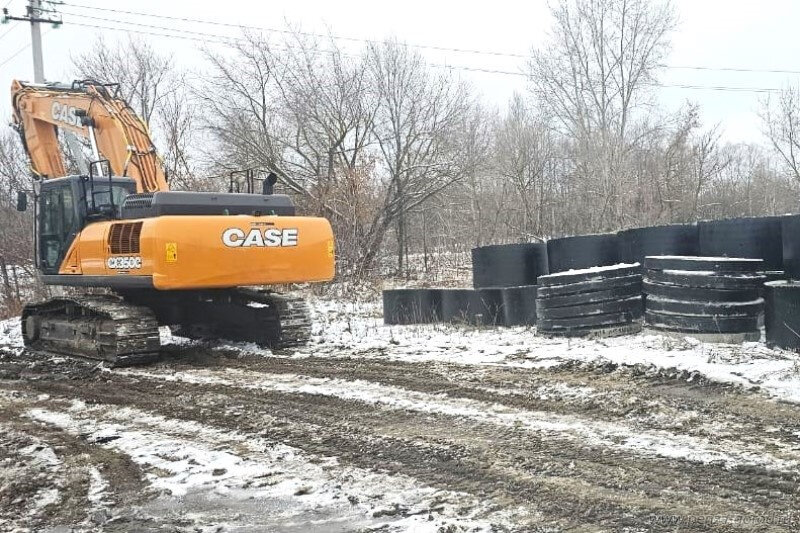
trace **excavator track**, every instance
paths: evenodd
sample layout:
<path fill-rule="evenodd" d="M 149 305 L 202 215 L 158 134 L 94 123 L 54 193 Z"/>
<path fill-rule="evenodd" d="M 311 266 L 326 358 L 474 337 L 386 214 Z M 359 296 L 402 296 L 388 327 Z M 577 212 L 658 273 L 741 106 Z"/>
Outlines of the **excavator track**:
<path fill-rule="evenodd" d="M 35 350 L 78 356 L 109 362 L 113 366 L 126 366 L 153 362 L 159 358 L 160 342 L 158 324 L 154 313 L 148 308 L 134 305 L 115 295 L 83 295 L 54 298 L 41 303 L 27 305 L 22 312 L 22 329 L 25 345 Z"/>
<path fill-rule="evenodd" d="M 307 344 L 311 333 L 311 322 L 307 303 L 303 299 L 260 289 L 240 288 L 231 289 L 166 293 L 160 292 L 131 294 L 125 296 L 138 304 L 151 307 L 155 312 L 161 325 L 169 325 L 175 335 L 196 339 L 226 339 L 234 341 L 251 342 L 274 349 L 290 348 Z"/>
<path fill-rule="evenodd" d="M 279 326 L 279 337 L 274 339 L 266 339 L 264 343 L 275 349 L 303 346 L 308 343 L 311 333 L 311 321 L 309 307 L 306 301 L 302 298 L 270 292 L 266 290 L 248 289 L 238 289 L 241 296 L 249 299 L 248 306 L 252 308 L 257 305 L 266 305 L 270 313 L 276 313 Z"/>

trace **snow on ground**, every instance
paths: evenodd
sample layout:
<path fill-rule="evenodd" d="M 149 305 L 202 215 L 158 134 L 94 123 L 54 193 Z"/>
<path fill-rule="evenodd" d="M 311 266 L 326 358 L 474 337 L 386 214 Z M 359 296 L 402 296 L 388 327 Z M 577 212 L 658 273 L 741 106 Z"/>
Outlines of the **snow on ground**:
<path fill-rule="evenodd" d="M 640 364 L 699 373 L 711 380 L 738 384 L 748 387 L 757 386 L 768 394 L 780 399 L 800 403 L 800 354 L 780 349 L 770 349 L 760 342 L 743 343 L 738 345 L 703 343 L 690 337 L 679 339 L 658 335 L 641 334 L 598 340 L 547 338 L 535 335 L 535 328 L 478 328 L 440 324 L 403 326 L 383 326 L 380 303 L 346 303 L 330 301 L 314 301 L 314 344 L 297 351 L 293 356 L 370 357 L 397 359 L 407 361 L 434 361 L 463 364 L 486 365 L 504 365 L 529 368 L 552 366 L 570 361 L 603 362 L 630 365 Z"/>
<path fill-rule="evenodd" d="M 314 334 L 310 345 L 292 353 L 288 357 L 324 356 L 328 357 L 385 358 L 412 362 L 433 361 L 470 365 L 504 365 L 528 368 L 547 367 L 570 361 L 603 362 L 632 365 L 641 364 L 699 373 L 712 380 L 740 384 L 747 387 L 756 386 L 776 398 L 800 403 L 800 354 L 778 349 L 769 349 L 762 343 L 755 342 L 736 345 L 702 343 L 690 337 L 680 339 L 644 334 L 596 340 L 545 338 L 536 335 L 533 328 L 480 328 L 445 325 L 384 326 L 382 320 L 380 304 L 376 302 L 362 303 L 317 299 L 311 301 L 314 314 Z M 0 347 L 21 350 L 22 340 L 18 319 L 0 321 Z M 222 343 L 215 347 L 241 351 L 245 353 L 269 355 L 269 351 L 250 343 Z M 162 328 L 162 343 L 187 345 L 190 341 L 170 334 L 167 328 Z"/>
<path fill-rule="evenodd" d="M 196 422 L 166 418 L 131 408 L 97 405 L 88 406 L 81 401 L 73 401 L 71 406 L 63 410 L 31 409 L 25 415 L 34 420 L 55 426 L 125 454 L 142 467 L 150 484 L 166 498 L 196 497 L 200 493 L 217 504 L 208 508 L 225 507 L 224 501 L 281 501 L 269 519 L 282 523 L 324 515 L 331 521 L 356 520 L 372 525 L 389 524 L 387 531 L 438 532 L 454 519 L 471 531 L 489 531 L 492 524 L 513 523 L 513 512 L 491 512 L 491 501 L 480 502 L 465 494 L 428 487 L 405 475 L 389 475 L 339 464 L 336 458 L 310 456 L 295 448 L 250 435 L 214 429 Z M 93 475 L 89 496 L 92 503 L 101 505 L 106 481 Z M 465 505 L 473 510 L 466 517 L 461 514 Z M 398 518 L 394 517 L 398 508 L 404 509 Z"/>
<path fill-rule="evenodd" d="M 235 369 L 217 370 L 198 369 L 168 373 L 133 370 L 118 371 L 124 374 L 185 383 L 208 384 L 299 394 L 330 396 L 387 408 L 463 417 L 485 423 L 521 428 L 540 435 L 557 435 L 578 440 L 589 445 L 624 450 L 644 455 L 683 459 L 701 463 L 720 462 L 729 467 L 744 464 L 756 465 L 783 470 L 794 468 L 799 462 L 795 459 L 784 459 L 771 454 L 761 446 L 752 445 L 744 451 L 740 446 L 711 442 L 708 438 L 674 434 L 664 431 L 642 429 L 635 424 L 599 422 L 584 418 L 547 412 L 530 411 L 468 399 L 452 398 L 444 394 L 431 394 L 368 381 L 321 378 L 291 374 L 259 374 Z M 794 457 L 798 457 L 790 450 L 776 450 Z M 713 434 L 721 428 L 710 428 Z"/>
<path fill-rule="evenodd" d="M 61 463 L 54 451 L 50 446 L 38 440 L 29 446 L 16 450 L 19 454 L 27 459 L 33 465 L 50 474 L 55 476 L 60 471 Z M 57 486 L 53 486 L 40 489 L 28 503 L 27 515 L 32 517 L 36 515 L 43 509 L 48 506 L 58 503 L 61 499 L 61 492 Z"/>
<path fill-rule="evenodd" d="M 92 511 L 97 511 L 109 505 L 107 499 L 109 485 L 107 481 L 96 467 L 92 467 L 89 471 L 89 486 L 87 496 Z"/>
<path fill-rule="evenodd" d="M 739 345 L 702 343 L 689 337 L 681 340 L 662 336 L 641 334 L 602 340 L 550 339 L 535 335 L 535 330 L 527 328 L 477 328 L 446 325 L 384 326 L 378 303 L 346 303 L 339 301 L 317 300 L 312 302 L 315 314 L 313 344 L 296 352 L 292 356 L 369 357 L 397 359 L 408 361 L 436 361 L 470 365 L 505 365 L 532 368 L 556 365 L 568 361 L 608 361 L 619 364 L 642 364 L 700 373 L 713 380 L 751 386 L 757 385 L 769 394 L 787 401 L 800 402 L 800 355 L 787 351 L 767 348 L 763 343 L 746 343 Z M 20 350 L 22 341 L 18 319 L 0 321 L 0 346 Z M 243 351 L 250 354 L 264 354 L 270 352 L 250 343 L 221 343 L 217 347 Z M 162 328 L 162 342 L 169 344 L 187 344 L 186 339 L 170 335 L 167 328 Z"/>
<path fill-rule="evenodd" d="M 75 403 L 27 410 L 27 416 L 129 456 L 143 469 L 151 486 L 163 494 L 159 501 L 203 497 L 198 513 L 218 513 L 228 502 L 281 502 L 273 514 L 277 525 L 319 516 L 325 521 L 346 521 L 371 526 L 387 523 L 389 531 L 439 531 L 454 521 L 475 531 L 489 530 L 491 524 L 513 524 L 521 511 L 492 512 L 493 501 L 476 501 L 471 495 L 435 489 L 403 474 L 391 475 L 341 464 L 336 458 L 314 456 L 262 437 L 215 429 L 196 422 L 166 418 L 130 408 Z M 800 403 L 800 354 L 767 348 L 761 343 L 726 345 L 642 334 L 603 340 L 557 339 L 540 337 L 530 328 L 478 328 L 447 325 L 383 326 L 379 303 L 318 299 L 311 301 L 314 317 L 313 342 L 302 349 L 274 354 L 253 344 L 218 342 L 210 347 L 264 356 L 391 359 L 408 362 L 438 362 L 462 365 L 541 368 L 573 361 L 648 365 L 697 373 L 717 381 L 754 386 L 777 398 Z M 167 365 L 112 371 L 157 379 L 334 397 L 387 409 L 458 417 L 501 428 L 515 427 L 532 434 L 575 440 L 607 449 L 628 451 L 639 456 L 677 458 L 701 463 L 720 462 L 725 465 L 755 465 L 782 470 L 797 469 L 800 450 L 721 436 L 736 435 L 736 420 L 709 422 L 690 435 L 639 426 L 636 420 L 609 421 L 523 409 L 439 393 L 420 392 L 378 382 L 305 376 L 296 374 L 267 374 L 232 368 L 185 368 L 178 371 Z M 523 392 L 545 398 L 552 395 L 580 402 L 607 394 L 589 387 L 555 384 Z M 0 351 L 22 353 L 19 319 L 0 321 Z M 98 470 L 91 470 L 87 497 L 92 510 L 104 509 L 108 483 Z M 52 449 L 36 446 L 21 449 L 52 471 L 60 469 Z M 59 489 L 50 487 L 36 495 L 36 507 L 51 505 L 60 500 Z M 190 348 L 195 342 L 171 335 L 167 327 L 161 329 L 162 342 Z M 696 418 L 699 414 L 687 411 L 674 419 L 680 425 L 683 416 Z M 215 515 L 205 522 L 224 523 L 226 516 Z M 494 392 L 520 395 L 519 388 Z M 0 401 L 14 401 L 12 396 L 0 394 Z M 466 517 L 459 514 L 462 509 L 471 509 Z"/>
<path fill-rule="evenodd" d="M 33 472 L 38 476 L 47 476 L 58 480 L 62 466 L 62 462 L 52 447 L 37 437 L 0 425 L 0 448 L 6 453 L 0 454 L 0 491 L 8 490 Z M 57 504 L 61 499 L 60 483 L 40 488 L 25 502 L 26 507 L 25 515 L 29 517 L 37 516 L 45 507 Z M 19 400 L 19 394 L 3 394 L 0 398 L 0 409 L 4 409 Z M 7 454 L 12 454 L 11 457 L 1 458 Z"/>
<path fill-rule="evenodd" d="M 19 318 L 14 318 L 0 321 L 0 347 L 8 349 L 13 349 L 18 352 L 20 351 L 23 345 L 23 340 Z"/>

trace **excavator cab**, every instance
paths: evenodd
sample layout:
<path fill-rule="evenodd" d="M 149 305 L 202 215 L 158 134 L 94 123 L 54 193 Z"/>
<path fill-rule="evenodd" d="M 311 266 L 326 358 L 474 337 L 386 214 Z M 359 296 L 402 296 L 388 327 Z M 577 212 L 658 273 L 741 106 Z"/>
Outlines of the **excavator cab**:
<path fill-rule="evenodd" d="M 54 274 L 58 272 L 66 254 L 76 236 L 89 222 L 102 219 L 112 219 L 119 218 L 120 207 L 127 196 L 136 192 L 136 185 L 134 179 L 118 177 L 96 179 L 92 176 L 69 176 L 42 181 L 36 199 L 36 257 L 38 266 L 43 274 Z"/>

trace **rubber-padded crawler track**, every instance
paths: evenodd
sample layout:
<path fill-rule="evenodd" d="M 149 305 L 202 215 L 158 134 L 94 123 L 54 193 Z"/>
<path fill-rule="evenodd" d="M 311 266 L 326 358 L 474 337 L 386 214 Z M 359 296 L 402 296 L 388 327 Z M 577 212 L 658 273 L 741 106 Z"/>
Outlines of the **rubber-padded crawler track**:
<path fill-rule="evenodd" d="M 83 295 L 71 297 L 61 297 L 24 307 L 22 318 L 22 328 L 25 345 L 35 350 L 85 357 L 110 362 L 114 367 L 148 363 L 158 359 L 160 346 L 158 324 L 152 311 L 145 307 L 133 305 L 114 295 Z"/>

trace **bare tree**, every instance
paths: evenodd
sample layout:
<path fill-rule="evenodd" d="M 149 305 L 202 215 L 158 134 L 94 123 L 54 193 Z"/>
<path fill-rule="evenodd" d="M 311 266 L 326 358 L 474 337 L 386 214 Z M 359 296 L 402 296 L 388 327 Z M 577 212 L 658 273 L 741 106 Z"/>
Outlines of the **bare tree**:
<path fill-rule="evenodd" d="M 171 188 L 188 190 L 208 188 L 208 184 L 199 176 L 197 159 L 199 151 L 196 145 L 200 140 L 200 135 L 197 130 L 198 124 L 198 107 L 195 101 L 189 97 L 190 92 L 187 87 L 183 86 L 179 89 L 171 93 L 162 100 L 156 111 L 155 130 L 158 134 L 155 140 L 161 149 L 161 154 L 166 176 Z"/>
<path fill-rule="evenodd" d="M 211 70 L 204 78 L 205 82 L 195 88 L 194 95 L 204 110 L 202 126 L 212 142 L 207 158 L 219 172 L 231 171 L 258 166 L 262 166 L 281 175 L 288 186 L 297 193 L 303 194 L 306 189 L 303 179 L 286 180 L 287 174 L 283 162 L 284 139 L 290 137 L 289 128 L 282 117 L 282 103 L 276 77 L 280 68 L 279 62 L 268 41 L 260 36 L 248 35 L 246 39 L 236 40 L 224 54 L 205 51 Z"/>
<path fill-rule="evenodd" d="M 586 215 L 594 226 L 615 226 L 620 220 L 620 196 L 628 189 L 622 184 L 631 177 L 622 176 L 629 148 L 637 143 L 637 136 L 646 133 L 634 123 L 643 119 L 641 111 L 650 105 L 656 76 L 669 48 L 669 35 L 677 21 L 670 1 L 653 3 L 646 0 L 559 0 L 552 9 L 555 25 L 549 42 L 540 50 L 534 52 L 530 65 L 532 91 L 543 112 L 551 114 L 560 131 L 574 143 L 576 174 L 584 184 L 587 197 L 595 198 Z"/>
<path fill-rule="evenodd" d="M 370 152 L 375 105 L 367 90 L 363 64 L 358 57 L 354 61 L 337 48 L 334 40 L 321 42 L 294 34 L 284 43 L 274 44 L 257 35 L 250 35 L 235 44 L 227 54 L 208 54 L 213 70 L 210 83 L 198 96 L 210 113 L 206 114 L 206 128 L 215 143 L 217 166 L 223 171 L 252 167 L 265 168 L 279 175 L 283 186 L 296 195 L 304 208 L 333 220 L 341 258 L 348 262 L 358 262 L 357 251 L 371 220 L 376 215 L 374 198 L 378 193 L 372 174 L 377 156 Z"/>
<path fill-rule="evenodd" d="M 2 288 L 0 295 L 0 317 L 18 313 L 24 300 L 23 290 L 29 287 L 31 280 L 35 280 L 35 272 L 33 256 L 32 210 L 21 214 L 15 210 L 16 193 L 31 189 L 31 181 L 27 158 L 22 149 L 20 141 L 13 130 L 6 128 L 0 132 L 0 281 Z"/>
<path fill-rule="evenodd" d="M 691 146 L 691 174 L 694 184 L 692 208 L 692 218 L 697 219 L 700 214 L 699 210 L 702 192 L 709 182 L 720 174 L 730 162 L 726 154 L 720 152 L 720 132 L 718 124 L 709 130 L 700 134 Z"/>
<path fill-rule="evenodd" d="M 256 35 L 248 35 L 225 53 L 208 54 L 213 70 L 207 86 L 198 95 L 206 111 L 206 129 L 215 142 L 218 163 L 222 171 L 244 166 L 265 168 L 278 174 L 282 183 L 311 211 L 331 218 L 340 243 L 339 251 L 353 273 L 362 274 L 372 267 L 389 228 L 396 223 L 401 251 L 405 243 L 404 217 L 429 198 L 463 177 L 463 137 L 457 134 L 470 102 L 465 88 L 442 76 L 432 74 L 420 57 L 401 44 L 391 42 L 370 47 L 360 56 L 347 56 L 332 39 L 322 41 L 293 33 L 285 40 L 276 44 Z"/>
<path fill-rule="evenodd" d="M 530 64 L 533 90 L 539 101 L 544 104 L 568 135 L 587 142 L 598 136 L 607 142 L 625 139 L 635 111 L 649 102 L 656 75 L 669 49 L 668 37 L 676 22 L 673 6 L 667 1 L 655 3 L 644 0 L 560 0 L 552 9 L 555 25 L 550 42 L 534 54 Z"/>
<path fill-rule="evenodd" d="M 104 83 L 118 83 L 123 96 L 148 125 L 165 99 L 177 91 L 180 79 L 171 57 L 160 55 L 145 41 L 132 38 L 110 46 L 101 36 L 88 52 L 73 58 L 74 67 L 78 76 L 82 79 L 94 80 Z"/>
<path fill-rule="evenodd" d="M 384 234 L 392 222 L 396 222 L 398 249 L 398 270 L 403 271 L 403 257 L 408 254 L 407 241 L 406 215 L 424 202 L 464 177 L 464 168 L 459 164 L 459 141 L 464 140 L 457 133 L 471 104 L 467 86 L 450 79 L 446 74 L 434 73 L 427 67 L 419 54 L 403 44 L 393 41 L 369 45 L 366 56 L 372 91 L 377 103 L 377 112 L 373 128 L 373 134 L 382 156 L 381 162 L 385 170 L 381 178 L 385 188 L 380 214 L 366 244 L 366 254 L 375 255 Z"/>
<path fill-rule="evenodd" d="M 459 187 L 454 187 L 447 193 L 453 205 L 453 209 L 442 211 L 439 217 L 439 226 L 452 225 L 456 233 L 465 233 L 463 228 L 467 229 L 466 235 L 458 235 L 468 245 L 480 246 L 491 242 L 497 234 L 497 220 L 501 213 L 502 207 L 494 203 L 491 195 L 496 185 L 494 175 L 495 130 L 498 120 L 497 111 L 483 106 L 478 103 L 465 114 L 464 123 L 460 130 L 462 137 L 462 159 L 459 164 L 463 170 L 465 177 Z M 470 205 L 467 218 L 464 217 L 464 204 Z M 459 191 L 466 193 L 466 198 L 461 199 Z M 427 228 L 423 228 L 423 234 L 427 236 Z M 462 228 L 461 232 L 456 229 L 457 224 Z M 439 212 L 435 210 L 434 217 Z"/>
<path fill-rule="evenodd" d="M 761 116 L 766 135 L 770 141 L 774 149 L 783 161 L 794 179 L 800 184 L 800 87 L 786 87 L 780 94 L 774 104 L 769 100 L 763 101 Z"/>
<path fill-rule="evenodd" d="M 522 206 L 522 222 L 519 236 L 524 239 L 542 239 L 544 235 L 544 224 L 546 205 L 549 199 L 552 164 L 555 157 L 555 144 L 549 126 L 542 117 L 533 114 L 519 94 L 515 94 L 510 103 L 508 112 L 498 127 L 496 134 L 496 158 L 499 174 L 514 187 Z"/>
<path fill-rule="evenodd" d="M 155 143 L 164 161 L 167 178 L 176 188 L 194 188 L 197 166 L 193 156 L 193 145 L 197 142 L 196 125 L 197 106 L 189 96 L 186 74 L 177 68 L 171 56 L 160 54 L 147 41 L 132 39 L 111 46 L 100 37 L 91 51 L 73 58 L 73 64 L 79 78 L 93 80 L 105 83 L 118 83 L 121 95 L 133 108 L 151 129 Z"/>

